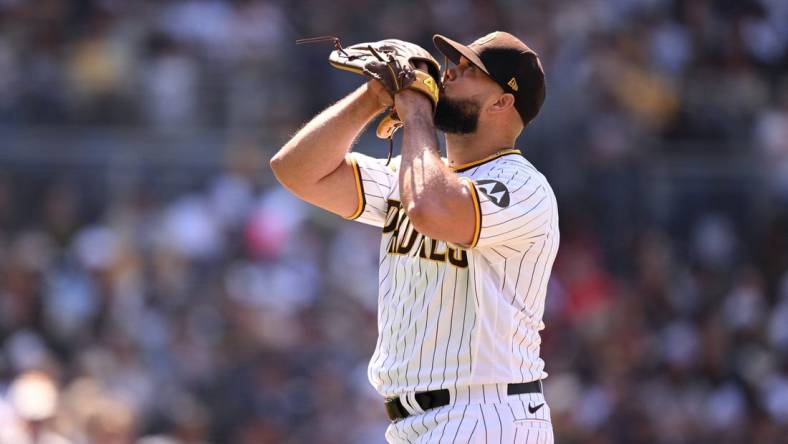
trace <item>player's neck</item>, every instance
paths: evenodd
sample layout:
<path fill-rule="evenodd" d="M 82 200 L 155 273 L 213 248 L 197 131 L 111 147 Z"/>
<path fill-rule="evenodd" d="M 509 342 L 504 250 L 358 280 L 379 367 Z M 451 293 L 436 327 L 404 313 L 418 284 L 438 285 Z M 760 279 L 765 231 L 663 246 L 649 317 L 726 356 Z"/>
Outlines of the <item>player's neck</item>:
<path fill-rule="evenodd" d="M 467 135 L 446 134 L 446 139 L 447 157 L 449 166 L 454 167 L 483 159 L 505 150 L 512 149 L 514 145 L 514 141 L 505 138 L 495 137 L 475 133 Z"/>

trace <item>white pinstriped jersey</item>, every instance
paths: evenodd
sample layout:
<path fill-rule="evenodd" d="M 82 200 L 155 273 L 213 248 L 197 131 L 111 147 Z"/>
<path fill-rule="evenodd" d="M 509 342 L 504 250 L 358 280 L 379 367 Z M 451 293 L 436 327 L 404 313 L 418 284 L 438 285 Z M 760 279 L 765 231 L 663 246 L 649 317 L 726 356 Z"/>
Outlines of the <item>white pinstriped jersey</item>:
<path fill-rule="evenodd" d="M 359 208 L 350 218 L 382 228 L 379 280 L 378 339 L 368 370 L 369 379 L 379 393 L 388 397 L 408 392 L 480 384 L 525 382 L 547 377 L 539 354 L 546 289 L 559 243 L 558 216 L 555 196 L 546 179 L 516 150 L 508 150 L 454 169 L 471 190 L 477 214 L 473 245 L 462 247 L 427 238 L 414 230 L 401 206 L 398 181 L 399 156 L 386 167 L 384 161 L 358 153 L 351 154 L 359 196 Z"/>

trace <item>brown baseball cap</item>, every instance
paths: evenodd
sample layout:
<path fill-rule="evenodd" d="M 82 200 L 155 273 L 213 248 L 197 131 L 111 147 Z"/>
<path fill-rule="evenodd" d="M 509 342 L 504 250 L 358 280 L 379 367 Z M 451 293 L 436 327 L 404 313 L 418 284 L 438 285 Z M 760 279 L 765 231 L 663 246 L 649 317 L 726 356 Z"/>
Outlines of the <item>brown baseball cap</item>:
<path fill-rule="evenodd" d="M 515 107 L 520 115 L 524 125 L 528 124 L 538 113 L 545 99 L 545 89 L 544 72 L 537 54 L 518 38 L 506 32 L 496 31 L 478 39 L 467 46 L 461 44 L 442 35 L 434 34 L 433 41 L 438 50 L 454 63 L 459 64 L 461 56 L 483 71 L 501 86 L 505 92 L 513 94 L 515 98 Z"/>

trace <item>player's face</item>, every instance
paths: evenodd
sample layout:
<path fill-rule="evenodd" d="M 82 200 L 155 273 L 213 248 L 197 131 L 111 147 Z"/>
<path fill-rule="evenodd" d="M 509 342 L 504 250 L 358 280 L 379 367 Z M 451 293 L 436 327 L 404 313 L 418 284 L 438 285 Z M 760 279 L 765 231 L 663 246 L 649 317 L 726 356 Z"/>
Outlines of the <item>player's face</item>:
<path fill-rule="evenodd" d="M 478 127 L 481 111 L 487 97 L 494 91 L 497 86 L 483 71 L 470 63 L 465 58 L 461 58 L 460 63 L 446 70 L 443 80 L 443 84 L 434 119 L 435 127 L 443 132 L 453 134 L 470 134 L 475 132 Z"/>

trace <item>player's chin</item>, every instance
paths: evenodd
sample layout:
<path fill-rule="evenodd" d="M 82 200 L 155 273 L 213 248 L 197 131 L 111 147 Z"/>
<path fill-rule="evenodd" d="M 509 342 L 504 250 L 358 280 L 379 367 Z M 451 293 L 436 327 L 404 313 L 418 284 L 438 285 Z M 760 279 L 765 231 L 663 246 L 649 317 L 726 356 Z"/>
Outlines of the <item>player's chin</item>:
<path fill-rule="evenodd" d="M 435 128 L 449 134 L 471 134 L 476 131 L 478 124 L 480 109 L 479 104 L 472 100 L 468 99 L 458 99 L 446 98 L 446 100 L 439 100 L 434 117 L 434 122 Z"/>

